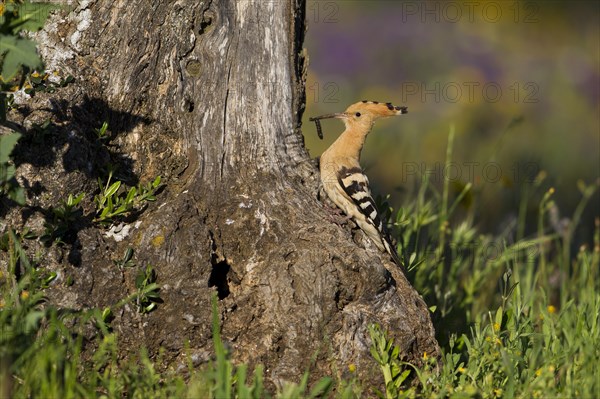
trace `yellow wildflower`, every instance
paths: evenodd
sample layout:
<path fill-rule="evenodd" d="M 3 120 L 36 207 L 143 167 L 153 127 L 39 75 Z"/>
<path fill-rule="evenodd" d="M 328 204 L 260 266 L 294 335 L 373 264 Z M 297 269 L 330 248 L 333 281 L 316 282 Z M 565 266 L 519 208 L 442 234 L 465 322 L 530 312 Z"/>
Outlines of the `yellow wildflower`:
<path fill-rule="evenodd" d="M 25 290 L 23 291 L 22 291 L 20 295 L 21 299 L 25 300 L 30 296 L 29 291 Z"/>
<path fill-rule="evenodd" d="M 348 365 L 348 370 L 352 373 L 356 372 L 356 365 L 353 363 L 352 363 Z"/>
<path fill-rule="evenodd" d="M 548 313 L 553 314 L 556 312 L 556 307 L 552 305 L 548 305 L 550 306 L 547 306 L 547 309 Z"/>

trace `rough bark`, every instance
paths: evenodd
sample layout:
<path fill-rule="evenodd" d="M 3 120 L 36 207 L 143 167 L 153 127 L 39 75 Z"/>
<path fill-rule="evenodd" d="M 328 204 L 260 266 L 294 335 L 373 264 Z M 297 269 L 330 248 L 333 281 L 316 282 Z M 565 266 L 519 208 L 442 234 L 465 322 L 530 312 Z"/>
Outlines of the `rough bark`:
<path fill-rule="evenodd" d="M 164 347 L 163 359 L 176 368 L 185 364 L 184 342 L 189 339 L 193 361 L 199 366 L 211 357 L 210 297 L 215 290 L 219 295 L 223 335 L 236 361 L 264 364 L 271 382 L 296 379 L 310 366 L 314 376 L 342 374 L 349 364 L 356 364 L 359 376 L 369 380 L 379 372 L 369 354 L 368 323 L 377 322 L 391 332 L 407 360 L 418 364 L 424 352 L 436 357 L 439 353 L 427 307 L 402 274 L 371 246 L 358 230 L 331 224 L 318 197 L 317 169 L 304 147 L 299 124 L 304 104 L 304 0 L 251 1 L 239 0 L 174 1 L 124 0 L 82 0 L 72 11 L 55 15 L 45 30 L 37 36 L 49 68 L 72 73 L 78 82 L 49 97 L 38 95 L 20 121 L 25 124 L 51 117 L 53 121 L 52 145 L 22 148 L 19 164 L 22 175 L 30 185 L 41 184 L 49 196 L 29 196 L 30 203 L 42 209 L 68 192 L 91 191 L 104 163 L 118 163 L 121 177 L 133 183 L 164 175 L 166 188 L 136 222 L 119 226 L 118 241 L 94 225 L 83 223 L 70 245 L 49 257 L 62 276 L 73 276 L 73 286 L 57 283 L 52 299 L 58 305 L 75 308 L 112 305 L 133 290 L 134 271 L 121 271 L 111 263 L 129 246 L 135 249 L 137 265 L 152 264 L 156 269 L 164 303 L 146 316 L 126 306 L 112 323 L 124 349 L 136 350 L 144 344 L 153 353 Z M 111 148 L 98 147 L 88 133 L 107 119 L 113 139 Z M 35 163 L 36 151 L 49 153 L 47 161 Z M 36 211 L 23 219 L 35 228 Z"/>

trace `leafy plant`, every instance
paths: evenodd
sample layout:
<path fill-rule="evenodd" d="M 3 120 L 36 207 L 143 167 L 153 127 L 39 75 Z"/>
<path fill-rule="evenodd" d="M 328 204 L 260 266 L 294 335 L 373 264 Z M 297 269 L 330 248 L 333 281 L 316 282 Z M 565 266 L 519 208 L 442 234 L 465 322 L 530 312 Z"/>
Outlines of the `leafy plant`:
<path fill-rule="evenodd" d="M 160 289 L 156 282 L 156 272 L 152 266 L 148 265 L 140 271 L 136 277 L 135 284 L 137 289 L 136 298 L 136 304 L 140 313 L 148 313 L 154 310 L 158 303 L 162 303 L 162 299 L 160 297 Z"/>
<path fill-rule="evenodd" d="M 16 180 L 15 175 L 16 171 L 15 166 L 11 163 L 10 156 L 19 139 L 21 138 L 21 134 L 15 132 L 9 134 L 0 136 L 0 199 L 5 196 L 20 205 L 25 205 L 25 194 L 23 189 Z"/>
<path fill-rule="evenodd" d="M 111 224 L 115 218 L 128 215 L 141 206 L 145 201 L 156 201 L 155 194 L 159 187 L 161 179 L 159 175 L 151 182 L 137 187 L 132 187 L 126 192 L 120 190 L 122 184 L 119 180 L 112 182 L 113 171 L 110 171 L 106 183 L 103 183 L 101 179 L 98 179 L 100 194 L 95 196 L 94 201 L 97 207 L 97 216 L 93 221 L 103 224 Z"/>
<path fill-rule="evenodd" d="M 84 197 L 85 193 L 81 193 L 75 197 L 71 193 L 66 200 L 61 200 L 61 206 L 51 209 L 51 216 L 44 224 L 45 230 L 43 234 L 40 238 L 44 243 L 49 244 L 53 242 L 61 243 L 75 222 L 81 217 L 82 211 L 79 205 Z"/>
<path fill-rule="evenodd" d="M 26 227 L 23 231 L 19 232 L 14 231 L 11 227 L 4 234 L 0 235 L 0 250 L 8 252 L 14 240 L 21 242 L 26 239 L 34 239 L 38 236 L 27 228 Z M 12 234 L 14 234 L 16 238 L 13 240 L 11 237 Z"/>
<path fill-rule="evenodd" d="M 380 398 L 392 399 L 401 397 L 402 392 L 401 387 L 410 374 L 410 370 L 406 370 L 399 358 L 400 354 L 400 348 L 394 344 L 392 339 L 388 338 L 386 333 L 382 331 L 380 326 L 376 324 L 372 324 L 368 327 L 371 340 L 371 344 L 370 351 L 371 355 L 379 365 L 384 377 L 385 387 L 385 395 L 380 392 L 376 392 Z"/>
<path fill-rule="evenodd" d="M 135 266 L 135 262 L 133 259 L 134 250 L 130 247 L 129 246 L 126 250 L 122 259 L 113 261 L 115 265 L 121 268 L 133 267 Z"/>
<path fill-rule="evenodd" d="M 108 123 L 105 121 L 100 128 L 94 129 L 95 132 L 98 139 L 100 140 L 104 140 L 108 139 L 107 131 L 108 127 Z"/>
<path fill-rule="evenodd" d="M 42 62 L 36 51 L 36 43 L 33 41 L 19 34 L 23 31 L 28 31 L 33 32 L 42 28 L 51 11 L 60 8 L 58 4 L 44 3 L 32 3 L 28 1 L 10 1 L 8 2 L 3 2 L 0 8 L 0 54 L 2 54 L 1 69 L 1 74 L 4 81 L 8 81 L 14 77 L 21 66 L 25 66 L 34 69 L 42 66 Z"/>
<path fill-rule="evenodd" d="M 65 87 L 76 79 L 72 75 L 68 75 L 65 77 L 58 77 L 58 72 L 53 72 L 57 79 L 51 80 L 49 79 L 50 75 L 45 72 L 33 72 L 27 76 L 26 82 L 24 86 L 26 94 L 33 96 L 37 92 L 42 92 L 51 93 L 55 92 L 57 88 Z M 54 81 L 58 79 L 58 82 Z"/>
<path fill-rule="evenodd" d="M 17 358 L 20 352 L 24 351 L 33 341 L 40 326 L 40 321 L 44 314 L 41 304 L 43 297 L 43 290 L 50 281 L 35 269 L 34 264 L 29 259 L 21 244 L 21 240 L 14 230 L 9 229 L 5 235 L 6 241 L 6 246 L 2 245 L 2 250 L 8 252 L 8 261 L 7 274 L 0 272 L 0 323 L 2 334 L 0 334 L 0 364 L 4 361 Z"/>
<path fill-rule="evenodd" d="M 11 82 L 22 68 L 26 71 L 21 77 L 17 87 L 23 86 L 29 70 L 42 68 L 42 61 L 36 50 L 36 43 L 21 33 L 28 31 L 33 32 L 42 28 L 51 11 L 62 7 L 57 4 L 10 0 L 0 3 L 0 122 L 5 123 L 7 110 L 11 100 L 5 91 L 15 85 Z"/>
<path fill-rule="evenodd" d="M 329 394 L 333 386 L 333 380 L 329 377 L 324 377 L 319 380 L 309 392 L 308 385 L 309 373 L 305 371 L 299 384 L 289 383 L 285 384 L 278 396 L 278 397 L 282 399 L 305 398 L 311 399 L 325 397 Z M 239 397 L 243 399 L 243 396 Z"/>
<path fill-rule="evenodd" d="M 26 66 L 32 68 L 40 68 L 42 64 L 41 60 L 36 52 L 36 44 L 29 39 L 11 35 L 0 34 L 0 51 L 3 55 L 2 66 L 1 72 L 4 79 L 7 81 L 13 78 L 16 74 L 21 66 Z"/>

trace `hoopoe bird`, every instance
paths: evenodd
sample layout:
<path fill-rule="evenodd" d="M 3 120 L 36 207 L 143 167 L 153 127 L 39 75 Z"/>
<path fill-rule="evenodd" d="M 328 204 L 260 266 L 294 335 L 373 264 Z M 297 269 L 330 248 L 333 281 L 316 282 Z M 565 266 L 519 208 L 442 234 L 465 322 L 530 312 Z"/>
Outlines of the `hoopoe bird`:
<path fill-rule="evenodd" d="M 398 266 L 402 264 L 387 232 L 383 225 L 370 191 L 368 177 L 363 173 L 360 163 L 360 155 L 366 139 L 377 119 L 387 117 L 399 115 L 407 113 L 407 107 L 394 106 L 390 103 L 382 103 L 364 100 L 348 107 L 344 112 L 330 114 L 309 118 L 316 123 L 318 135 L 322 139 L 320 120 L 330 118 L 342 119 L 346 129 L 328 149 L 320 156 L 320 167 L 321 183 L 325 192 L 332 201 L 366 233 L 380 251 L 387 252 Z"/>

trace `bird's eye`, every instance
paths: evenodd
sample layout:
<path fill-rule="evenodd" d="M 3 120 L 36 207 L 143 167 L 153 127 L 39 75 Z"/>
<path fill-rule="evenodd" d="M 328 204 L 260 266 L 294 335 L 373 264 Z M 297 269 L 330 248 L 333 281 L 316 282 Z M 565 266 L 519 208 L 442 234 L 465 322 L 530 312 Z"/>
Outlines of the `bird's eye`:
<path fill-rule="evenodd" d="M 355 115 L 356 117 L 360 117 L 361 115 L 360 111 L 359 113 L 358 111 Z"/>

